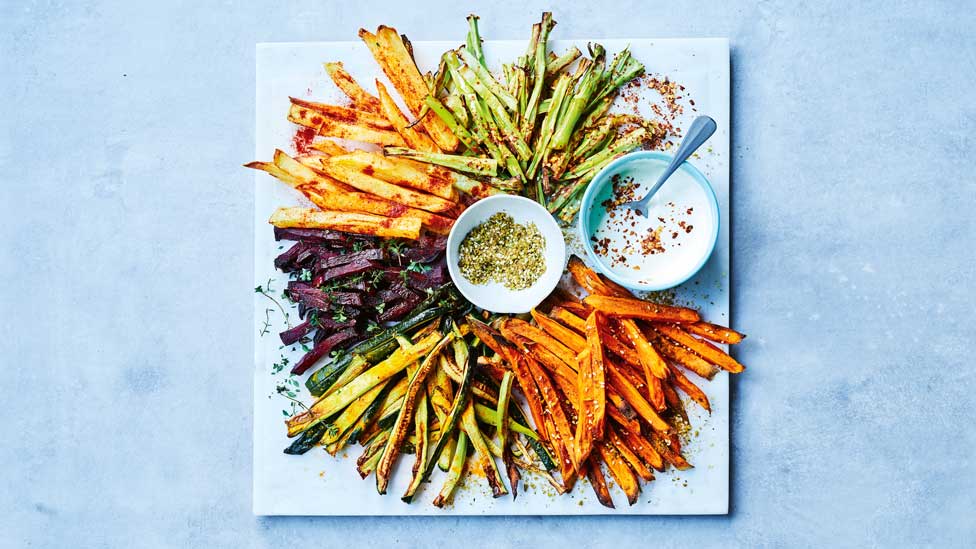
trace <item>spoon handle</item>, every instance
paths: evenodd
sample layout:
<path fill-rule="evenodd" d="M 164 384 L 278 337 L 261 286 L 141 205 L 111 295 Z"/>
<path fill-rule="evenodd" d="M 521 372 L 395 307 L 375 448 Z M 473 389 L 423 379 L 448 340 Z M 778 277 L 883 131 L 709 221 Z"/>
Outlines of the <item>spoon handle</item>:
<path fill-rule="evenodd" d="M 672 160 L 664 172 L 648 193 L 646 200 L 653 196 L 663 184 L 680 166 L 689 157 L 715 132 L 717 126 L 715 121 L 711 117 L 702 115 L 696 118 L 691 124 L 686 134 L 678 148 Z"/>

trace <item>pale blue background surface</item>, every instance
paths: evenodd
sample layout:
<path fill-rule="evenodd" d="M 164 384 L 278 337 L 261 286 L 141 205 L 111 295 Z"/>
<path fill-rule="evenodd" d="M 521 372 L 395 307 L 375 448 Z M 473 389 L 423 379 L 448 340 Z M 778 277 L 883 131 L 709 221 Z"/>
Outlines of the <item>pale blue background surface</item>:
<path fill-rule="evenodd" d="M 0 271 L 0 399 L 0 545 L 13 547 L 204 546 L 356 547 L 370 544 L 414 546 L 433 540 L 468 546 L 491 540 L 496 547 L 595 546 L 964 546 L 976 538 L 973 404 L 976 376 L 971 365 L 976 191 L 972 168 L 976 122 L 976 11 L 972 2 L 685 3 L 579 2 L 556 10 L 558 36 L 730 37 L 733 49 L 733 254 L 735 324 L 752 335 L 738 355 L 751 369 L 734 383 L 732 516 L 710 518 L 258 519 L 251 516 L 251 407 L 252 175 L 239 166 L 253 154 L 254 43 L 264 41 L 352 40 L 358 27 L 392 23 L 415 39 L 462 39 L 468 6 L 455 1 L 425 8 L 378 0 L 370 2 L 215 3 L 3 2 L 0 6 Z M 502 1 L 478 6 L 484 34 L 492 38 L 524 38 L 544 3 Z"/>

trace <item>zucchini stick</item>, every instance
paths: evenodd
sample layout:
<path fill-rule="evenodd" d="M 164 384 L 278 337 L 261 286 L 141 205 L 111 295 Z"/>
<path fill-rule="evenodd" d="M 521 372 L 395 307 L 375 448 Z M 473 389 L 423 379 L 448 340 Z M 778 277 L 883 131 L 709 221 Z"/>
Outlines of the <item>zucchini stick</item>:
<path fill-rule="evenodd" d="M 437 443 L 433 446 L 433 450 L 429 454 L 429 458 L 421 478 L 421 483 L 428 478 L 438 459 L 448 442 L 469 401 L 470 385 L 475 370 L 477 366 L 477 359 L 480 353 L 476 347 L 468 355 L 461 380 L 459 384 L 451 410 L 446 419 L 441 424 Z M 403 499 L 409 503 L 410 499 Z"/>
<path fill-rule="evenodd" d="M 456 439 L 456 448 L 453 454 L 448 471 L 447 478 L 439 494 L 433 501 L 433 505 L 442 508 L 451 498 L 458 482 L 463 474 L 464 468 L 466 462 L 468 443 L 467 435 L 461 430 Z"/>
<path fill-rule="evenodd" d="M 493 492 L 493 497 L 500 497 L 508 493 L 503 480 L 491 453 L 490 449 L 484 439 L 477 424 L 474 412 L 473 404 L 470 400 L 461 415 L 461 426 L 470 439 L 475 450 L 477 460 Z"/>
<path fill-rule="evenodd" d="M 415 432 L 417 441 L 416 446 L 416 459 L 412 471 L 413 475 L 411 483 L 402 499 L 409 501 L 420 487 L 421 481 L 421 474 L 428 460 L 429 442 L 428 419 L 428 399 L 425 391 L 420 394 L 416 411 L 414 415 Z"/>
<path fill-rule="evenodd" d="M 391 435 L 377 468 L 376 474 L 377 490 L 379 494 L 385 494 L 389 481 L 393 466 L 400 452 L 402 444 L 407 437 L 408 427 L 418 400 L 418 395 L 424 387 L 425 381 L 436 363 L 436 358 L 440 351 L 456 336 L 452 332 L 441 337 L 436 331 L 433 335 L 441 338 L 429 351 L 425 359 L 412 375 L 406 394 Z M 426 399 L 423 402 L 426 407 Z"/>

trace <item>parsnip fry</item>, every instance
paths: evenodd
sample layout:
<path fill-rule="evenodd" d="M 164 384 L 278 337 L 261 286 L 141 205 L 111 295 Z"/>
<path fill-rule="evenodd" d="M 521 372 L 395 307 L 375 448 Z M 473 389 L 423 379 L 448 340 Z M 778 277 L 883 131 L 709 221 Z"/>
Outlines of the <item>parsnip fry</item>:
<path fill-rule="evenodd" d="M 395 185 L 363 173 L 346 165 L 335 162 L 330 159 L 323 159 L 322 164 L 322 172 L 361 191 L 370 193 L 399 203 L 405 206 L 447 215 L 456 214 L 457 206 L 454 202 L 432 195 Z"/>
<path fill-rule="evenodd" d="M 316 111 L 294 104 L 289 108 L 288 121 L 307 127 L 315 129 L 319 135 L 324 136 L 376 144 L 382 146 L 402 146 L 406 143 L 394 130 L 377 129 L 369 126 L 351 124 L 344 121 L 327 118 Z"/>
<path fill-rule="evenodd" d="M 381 26 L 375 35 L 361 28 L 358 35 L 368 47 L 383 71 L 399 92 L 413 115 L 417 116 L 422 110 L 424 99 L 430 92 L 412 57 L 395 29 Z M 460 142 L 438 116 L 425 116 L 421 123 L 427 133 L 442 150 L 451 152 L 458 148 Z"/>
<path fill-rule="evenodd" d="M 698 313 L 692 309 L 662 305 L 631 298 L 612 297 L 596 295 L 591 295 L 583 300 L 588 305 L 610 316 L 639 318 L 653 321 L 674 322 L 696 322 L 700 319 Z"/>
<path fill-rule="evenodd" d="M 719 349 L 708 342 L 697 339 L 676 326 L 667 324 L 656 324 L 655 329 L 664 335 L 689 349 L 711 363 L 732 373 L 739 373 L 743 371 L 745 367 L 729 355 Z"/>
<path fill-rule="evenodd" d="M 398 106 L 388 92 L 385 86 L 377 79 L 376 84 L 383 113 L 410 148 L 427 152 L 440 152 L 440 148 L 425 134 L 413 128 L 410 123 L 400 110 Z"/>
<path fill-rule="evenodd" d="M 368 126 L 375 129 L 384 130 L 394 130 L 393 124 L 382 114 L 346 107 L 316 102 L 290 97 L 292 105 L 304 109 L 308 109 L 320 114 L 325 118 L 351 125 Z"/>
<path fill-rule="evenodd" d="M 336 142 L 330 139 L 326 139 L 322 140 L 314 141 L 309 145 L 313 149 L 328 156 L 333 156 L 346 154 L 348 151 Z"/>
<path fill-rule="evenodd" d="M 335 230 L 359 234 L 396 238 L 418 239 L 421 227 L 421 220 L 414 218 L 389 218 L 368 214 L 317 210 L 307 208 L 294 207 L 290 208 L 280 208 L 273 213 L 268 223 L 280 228 L 310 228 Z"/>
<path fill-rule="evenodd" d="M 448 234 L 454 223 L 453 219 L 419 209 L 409 208 L 371 194 L 325 187 L 316 184 L 302 186 L 298 188 L 316 205 L 324 210 L 334 210 L 350 212 L 361 212 L 393 218 L 397 217 L 418 219 L 424 227 L 437 234 Z"/>
<path fill-rule="evenodd" d="M 331 157 L 328 161 L 351 167 L 368 175 L 374 176 L 399 186 L 409 187 L 421 191 L 427 192 L 453 202 L 457 199 L 451 180 L 447 178 L 433 175 L 416 163 L 393 157 L 388 157 L 372 152 L 358 150 L 341 155 Z"/>
<path fill-rule="evenodd" d="M 370 94 L 358 84 L 352 76 L 345 70 L 342 62 L 330 62 L 324 64 L 324 68 L 338 88 L 360 109 L 378 114 L 382 114 L 380 102 L 378 99 Z"/>

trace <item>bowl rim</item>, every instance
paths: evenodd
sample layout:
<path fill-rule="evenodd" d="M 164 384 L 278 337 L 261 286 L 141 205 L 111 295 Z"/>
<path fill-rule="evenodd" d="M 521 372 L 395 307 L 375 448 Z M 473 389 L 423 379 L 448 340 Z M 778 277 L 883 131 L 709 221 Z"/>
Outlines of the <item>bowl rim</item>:
<path fill-rule="evenodd" d="M 519 314 L 529 311 L 543 301 L 556 287 L 565 271 L 567 252 L 562 229 L 557 221 L 547 209 L 537 202 L 524 196 L 512 194 L 499 194 L 480 199 L 467 207 L 455 221 L 448 235 L 445 252 L 445 261 L 447 262 L 448 274 L 458 291 L 469 301 L 480 308 L 498 313 L 511 314 Z M 553 266 L 559 270 L 559 276 L 554 278 L 555 282 L 544 293 L 539 300 L 523 311 L 497 311 L 484 307 L 474 298 L 465 291 L 463 284 L 459 284 L 456 279 L 463 277 L 457 265 L 457 254 L 454 250 L 460 246 L 460 240 L 466 235 L 460 235 L 456 229 L 461 226 L 462 220 L 473 212 L 487 204 L 506 201 L 511 202 L 524 202 L 530 207 L 542 212 L 552 225 L 559 237 L 554 249 L 561 251 L 560 257 L 554 258 L 561 261 L 553 262 Z M 514 291 L 502 288 L 502 291 L 515 293 Z"/>
<path fill-rule="evenodd" d="M 586 219 L 599 188 L 606 184 L 610 176 L 622 166 L 637 160 L 653 160 L 668 163 L 673 159 L 673 155 L 658 151 L 637 151 L 625 155 L 613 161 L 600 170 L 584 191 L 577 221 L 579 235 L 586 253 L 598 271 L 609 278 L 614 282 L 630 289 L 646 291 L 662 291 L 682 285 L 697 274 L 713 254 L 721 227 L 721 213 L 716 194 L 708 179 L 692 164 L 688 161 L 683 162 L 678 169 L 686 171 L 700 185 L 705 189 L 714 218 L 714 225 L 707 251 L 692 269 L 685 275 L 663 284 L 651 284 L 620 276 L 610 270 L 596 254 L 589 239 L 592 235 L 588 233 Z"/>

